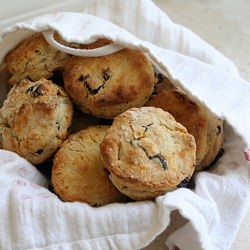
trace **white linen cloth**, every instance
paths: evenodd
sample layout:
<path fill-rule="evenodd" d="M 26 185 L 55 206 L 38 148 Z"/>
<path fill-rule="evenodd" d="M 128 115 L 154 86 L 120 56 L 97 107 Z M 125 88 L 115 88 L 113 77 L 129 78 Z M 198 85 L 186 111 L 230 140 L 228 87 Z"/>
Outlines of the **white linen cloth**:
<path fill-rule="evenodd" d="M 92 41 L 100 37 L 111 38 L 115 43 L 126 47 L 139 48 L 145 52 L 159 70 L 188 92 L 201 100 L 214 112 L 225 120 L 225 153 L 212 171 L 196 174 L 194 190 L 182 188 L 159 197 L 155 201 L 135 202 L 124 204 L 112 204 L 98 208 L 93 208 L 84 203 L 75 202 L 71 203 L 61 201 L 47 189 L 48 181 L 36 168 L 15 154 L 0 149 L 0 188 L 1 192 L 0 203 L 0 249 L 138 249 L 148 244 L 169 225 L 171 211 L 178 209 L 189 222 L 182 228 L 173 233 L 166 241 L 171 250 L 176 245 L 183 250 L 197 250 L 201 249 L 212 250 L 225 250 L 230 248 L 243 217 L 249 206 L 249 188 L 250 166 L 244 156 L 244 152 L 250 145 L 250 118 L 250 85 L 238 76 L 237 70 L 233 64 L 213 48 L 190 31 L 174 23 L 149 0 L 133 1 L 111 1 L 103 0 L 83 7 L 85 11 L 102 17 L 120 25 L 123 29 L 103 19 L 88 15 L 76 13 L 57 13 L 32 19 L 15 25 L 7 29 L 0 45 L 0 61 L 4 59 L 5 54 L 27 34 L 23 29 L 32 31 L 57 30 L 67 41 L 82 42 Z"/>

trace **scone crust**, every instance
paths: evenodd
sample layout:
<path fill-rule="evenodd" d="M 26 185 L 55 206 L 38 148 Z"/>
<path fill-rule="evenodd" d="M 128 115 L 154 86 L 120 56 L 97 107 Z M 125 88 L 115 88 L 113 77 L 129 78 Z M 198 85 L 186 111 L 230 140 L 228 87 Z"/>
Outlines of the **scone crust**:
<path fill-rule="evenodd" d="M 28 80 L 24 80 L 19 83 L 14 85 L 10 91 L 1 109 L 0 114 L 1 118 L 0 120 L 1 148 L 13 151 L 25 158 L 33 164 L 38 164 L 46 160 L 55 152 L 64 139 L 65 140 L 68 134 L 68 128 L 70 127 L 72 119 L 73 111 L 72 103 L 64 90 L 50 81 L 42 78 L 41 80 L 34 82 Z"/>
<path fill-rule="evenodd" d="M 182 90 L 178 88 L 173 88 L 168 90 L 163 90 L 161 91 L 151 98 L 149 102 L 147 102 L 146 106 L 152 106 L 156 107 L 161 108 L 166 111 L 171 113 L 176 120 L 187 128 L 188 132 L 193 135 L 196 141 L 197 150 L 196 151 L 196 171 L 198 171 L 207 168 L 215 158 L 219 151 L 222 145 L 223 141 L 223 124 L 221 120 L 209 110 L 201 103 L 186 93 Z"/>
<path fill-rule="evenodd" d="M 56 154 L 53 162 L 52 175 L 52 183 L 55 193 L 57 193 L 62 200 L 67 201 L 79 201 L 86 202 L 93 206 L 99 206 L 114 202 L 121 201 L 122 197 L 121 193 L 116 189 L 109 179 L 104 169 L 101 159 L 100 150 L 99 146 L 105 136 L 108 126 L 91 126 L 86 129 L 84 129 L 72 135 L 65 141 Z"/>
<path fill-rule="evenodd" d="M 223 148 L 224 140 L 224 127 L 223 120 L 220 119 L 210 111 L 207 112 L 208 120 L 208 129 L 207 142 L 208 140 L 207 147 L 207 151 L 202 161 L 196 168 L 197 171 L 204 170 L 208 169 L 211 165 L 216 159 L 219 154 L 221 149 Z"/>
<path fill-rule="evenodd" d="M 207 150 L 207 146 L 208 122 L 207 116 L 202 106 L 198 102 L 194 100 L 182 90 L 175 88 L 168 90 L 164 90 L 160 91 L 157 95 L 153 96 L 152 97 L 149 102 L 147 102 L 146 106 L 151 106 L 161 108 L 166 111 L 172 114 L 176 121 L 180 123 L 185 126 L 189 133 L 193 135 L 195 138 L 197 148 L 196 155 L 196 165 L 200 164 L 206 154 Z"/>
<path fill-rule="evenodd" d="M 64 80 L 65 88 L 74 103 L 85 113 L 89 113 L 102 118 L 111 119 L 129 108 L 144 105 L 152 94 L 154 86 L 154 70 L 151 63 L 140 50 L 124 49 L 108 56 L 96 57 L 72 57 L 66 64 L 64 72 Z"/>
<path fill-rule="evenodd" d="M 190 178 L 194 170 L 196 147 L 194 137 L 188 133 L 185 127 L 175 121 L 173 116 L 159 108 L 149 107 L 142 107 L 140 108 L 131 108 L 115 118 L 113 124 L 109 129 L 101 145 L 101 153 L 105 166 L 109 171 L 111 180 L 121 192 L 134 199 L 138 200 L 152 198 L 171 190 L 175 189 L 185 178 Z"/>
<path fill-rule="evenodd" d="M 56 49 L 49 45 L 42 34 L 43 33 L 37 33 L 25 39 L 15 48 L 10 52 L 8 54 L 5 59 L 8 71 L 13 75 L 10 77 L 9 82 L 12 85 L 19 82 L 24 79 L 27 78 L 33 81 L 37 81 L 42 78 L 48 79 L 53 76 L 53 71 L 58 70 L 62 70 L 66 62 L 70 56 L 67 54 Z"/>

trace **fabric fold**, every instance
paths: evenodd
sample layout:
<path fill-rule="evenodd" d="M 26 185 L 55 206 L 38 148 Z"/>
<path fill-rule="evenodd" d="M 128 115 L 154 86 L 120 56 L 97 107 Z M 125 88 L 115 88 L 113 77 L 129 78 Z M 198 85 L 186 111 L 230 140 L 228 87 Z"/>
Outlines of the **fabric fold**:
<path fill-rule="evenodd" d="M 0 213 L 5 215 L 0 217 L 0 223 L 4 226 L 0 233 L 0 249 L 138 249 L 147 245 L 169 225 L 171 211 L 178 209 L 183 216 L 189 220 L 186 225 L 172 234 L 166 241 L 171 250 L 176 245 L 183 250 L 198 249 L 229 249 L 250 203 L 249 198 L 250 193 L 249 186 L 250 166 L 244 157 L 244 151 L 250 147 L 250 139 L 248 130 L 250 126 L 248 117 L 250 106 L 249 99 L 250 85 L 238 76 L 237 70 L 233 64 L 211 46 L 185 28 L 175 24 L 150 0 L 108 1 L 104 0 L 100 6 L 96 0 L 80 9 L 96 16 L 70 12 L 47 15 L 21 22 L 7 29 L 0 45 L 0 55 L 2 60 L 6 52 L 12 48 L 14 44 L 7 42 L 16 37 L 15 42 L 31 33 L 50 29 L 58 31 L 68 41 L 88 41 L 100 37 L 106 37 L 121 45 L 133 48 L 138 48 L 145 52 L 160 71 L 172 80 L 174 84 L 178 85 L 200 100 L 215 113 L 225 120 L 225 153 L 209 172 L 203 172 L 194 176 L 195 188 L 191 189 L 182 188 L 159 197 L 155 201 L 133 202 L 125 204 L 112 204 L 98 208 L 93 208 L 84 203 L 76 202 L 71 203 L 63 202 L 54 194 L 47 189 L 49 182 L 34 166 L 13 153 L 0 150 Z M 109 23 L 106 18 L 116 24 Z"/>

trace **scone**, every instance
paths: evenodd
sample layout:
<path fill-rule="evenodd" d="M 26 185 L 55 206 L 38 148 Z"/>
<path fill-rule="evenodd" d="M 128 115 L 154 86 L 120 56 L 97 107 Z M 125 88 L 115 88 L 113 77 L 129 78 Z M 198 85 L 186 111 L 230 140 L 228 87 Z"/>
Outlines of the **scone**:
<path fill-rule="evenodd" d="M 190 179 L 194 171 L 195 158 L 196 152 L 196 146 L 194 137 L 188 133 L 185 127 L 175 121 L 171 114 L 158 108 L 150 107 L 143 107 L 139 108 L 132 108 L 126 111 L 115 118 L 104 139 L 100 146 L 102 158 L 105 166 L 109 172 L 109 176 L 113 184 L 125 195 L 135 200 L 143 200 L 152 198 L 177 188 Z"/>
<path fill-rule="evenodd" d="M 199 166 L 196 167 L 197 170 L 205 170 L 209 168 L 213 162 L 218 160 L 221 156 L 222 148 L 223 150 L 224 136 L 224 132 L 223 121 L 216 116 L 211 112 L 209 112 L 211 111 L 207 112 L 208 121 L 208 125 L 207 146 L 207 150 L 205 155 L 202 161 Z"/>
<path fill-rule="evenodd" d="M 56 154 L 54 158 L 52 172 L 52 185 L 55 192 L 63 201 L 80 201 L 85 202 L 93 206 L 99 206 L 123 200 L 123 195 L 114 187 L 104 169 L 101 159 L 99 146 L 105 136 L 108 126 L 91 126 L 72 135 L 65 141 Z"/>
<path fill-rule="evenodd" d="M 42 78 L 41 80 L 34 82 L 28 80 L 24 80 L 19 83 L 14 85 L 10 91 L 0 111 L 0 135 L 1 147 L 7 150 L 14 151 L 34 164 L 39 164 L 47 159 L 56 151 L 63 140 L 65 140 L 68 134 L 68 130 L 71 124 L 73 111 L 72 104 L 64 90 L 50 81 Z"/>
<path fill-rule="evenodd" d="M 150 100 L 145 106 L 152 106 L 160 108 L 171 113 L 175 119 L 187 128 L 188 132 L 194 136 L 196 141 L 197 148 L 196 155 L 196 171 L 201 170 L 207 168 L 212 162 L 215 158 L 219 151 L 222 145 L 223 141 L 223 126 L 222 121 L 213 114 L 202 104 L 180 89 L 172 88 L 172 89 L 160 91 L 157 95 L 153 96 Z"/>
<path fill-rule="evenodd" d="M 89 113 L 101 118 L 111 119 L 126 110 L 132 107 L 136 107 L 144 105 L 152 94 L 154 86 L 154 70 L 151 63 L 140 50 L 125 49 L 110 55 L 99 57 L 79 57 L 73 56 L 66 64 L 64 71 L 64 83 L 65 89 L 75 104 L 85 113 Z"/>
<path fill-rule="evenodd" d="M 43 33 L 38 33 L 34 35 L 25 39 L 19 44 L 10 52 L 8 54 L 5 59 L 8 71 L 12 74 L 8 82 L 12 85 L 26 78 L 35 81 L 39 80 L 40 78 L 44 78 L 48 79 L 52 77 L 55 71 L 63 69 L 66 62 L 69 58 L 71 56 L 67 54 L 56 49 L 49 45 L 42 34 Z"/>

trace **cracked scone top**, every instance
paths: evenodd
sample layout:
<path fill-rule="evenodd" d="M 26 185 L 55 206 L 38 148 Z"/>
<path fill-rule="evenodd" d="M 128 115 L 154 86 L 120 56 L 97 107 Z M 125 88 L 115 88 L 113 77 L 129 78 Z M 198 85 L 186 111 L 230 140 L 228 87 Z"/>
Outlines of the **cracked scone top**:
<path fill-rule="evenodd" d="M 63 52 L 59 51 L 48 44 L 44 37 L 42 33 L 38 33 L 25 39 L 20 43 L 11 51 L 8 54 L 5 59 L 8 71 L 12 74 L 8 82 L 12 85 L 26 78 L 27 78 L 33 81 L 36 81 L 42 78 L 46 78 L 47 79 L 53 76 L 55 70 L 62 70 L 67 60 L 71 56 Z"/>
<path fill-rule="evenodd" d="M 72 104 L 64 90 L 50 81 L 45 79 L 40 79 L 39 81 L 33 82 L 28 80 L 24 80 L 14 85 L 10 91 L 0 111 L 0 148 L 16 152 L 21 156 L 25 158 L 33 164 L 38 164 L 44 161 L 54 153 L 62 142 L 68 136 L 68 129 L 71 125 L 73 110 Z"/>
<path fill-rule="evenodd" d="M 193 136 L 188 133 L 185 127 L 175 121 L 173 116 L 159 108 L 149 107 L 143 107 L 139 108 L 132 108 L 117 116 L 108 131 L 101 145 L 101 153 L 104 164 L 110 173 L 109 176 L 112 182 L 122 193 L 135 200 L 142 200 L 155 197 L 169 191 L 173 190 L 190 179 L 194 171 L 194 166 L 196 158 L 196 144 Z"/>
<path fill-rule="evenodd" d="M 154 70 L 151 63 L 140 50 L 124 49 L 111 55 L 99 57 L 79 57 L 73 56 L 67 63 L 64 70 L 64 79 L 65 89 L 75 104 L 85 113 L 89 113 L 102 118 L 111 119 L 131 107 L 138 107 L 144 105 L 152 94 L 154 86 Z"/>
<path fill-rule="evenodd" d="M 101 158 L 99 146 L 105 136 L 108 126 L 91 126 L 86 129 L 81 130 L 76 133 L 71 135 L 62 145 L 56 154 L 54 158 L 52 172 L 52 183 L 55 193 L 64 201 L 79 201 L 86 202 L 93 206 L 99 206 L 114 202 L 121 201 L 124 197 L 113 185 L 105 172 Z"/>

